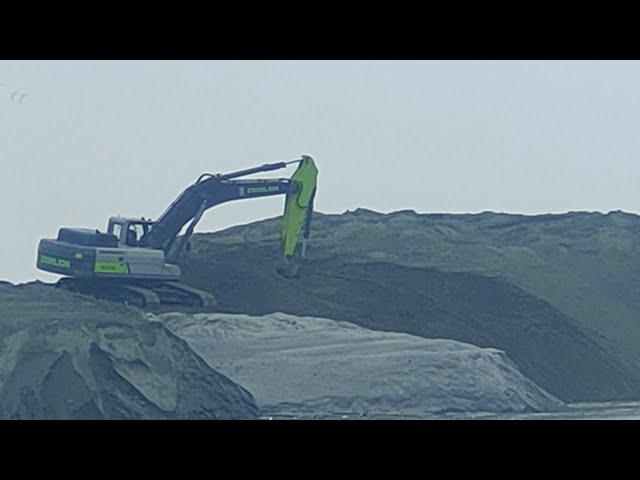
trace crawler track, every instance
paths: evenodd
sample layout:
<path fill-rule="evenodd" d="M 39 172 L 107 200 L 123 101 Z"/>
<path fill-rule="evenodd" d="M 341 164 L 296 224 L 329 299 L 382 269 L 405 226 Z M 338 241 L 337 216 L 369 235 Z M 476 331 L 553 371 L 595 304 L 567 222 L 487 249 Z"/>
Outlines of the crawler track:
<path fill-rule="evenodd" d="M 127 282 L 108 280 L 88 280 L 65 277 L 56 282 L 55 287 L 83 294 L 110 301 L 132 305 L 154 311 L 162 311 L 168 308 L 193 309 L 201 311 L 210 310 L 217 305 L 215 298 L 209 293 L 184 284 L 179 282 Z"/>

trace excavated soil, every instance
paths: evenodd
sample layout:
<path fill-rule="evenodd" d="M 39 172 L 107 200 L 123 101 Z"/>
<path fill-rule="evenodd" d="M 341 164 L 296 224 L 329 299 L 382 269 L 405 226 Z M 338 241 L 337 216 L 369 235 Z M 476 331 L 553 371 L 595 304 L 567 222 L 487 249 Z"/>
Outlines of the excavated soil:
<path fill-rule="evenodd" d="M 502 349 L 524 374 L 547 391 L 565 401 L 597 401 L 637 398 L 640 393 L 640 370 L 621 355 L 615 345 L 600 335 L 589 330 L 548 302 L 528 292 L 505 277 L 466 272 L 446 272 L 431 268 L 405 266 L 390 262 L 363 258 L 347 253 L 339 254 L 321 246 L 312 246 L 313 253 L 302 267 L 298 279 L 285 279 L 274 272 L 278 261 L 278 244 L 271 240 L 260 241 L 259 235 L 248 242 L 241 227 L 235 227 L 232 235 L 199 235 L 192 239 L 192 247 L 182 260 L 183 273 L 187 283 L 209 291 L 217 297 L 220 311 L 258 315 L 277 312 L 347 321 L 372 329 L 407 333 L 427 338 L 446 338 L 485 347 Z"/>
<path fill-rule="evenodd" d="M 140 311 L 39 285 L 12 286 L 7 283 L 0 285 L 0 418 L 7 419 L 249 419 L 259 416 L 259 410 L 249 392 L 214 370 L 182 340 L 158 323 L 149 322 Z"/>

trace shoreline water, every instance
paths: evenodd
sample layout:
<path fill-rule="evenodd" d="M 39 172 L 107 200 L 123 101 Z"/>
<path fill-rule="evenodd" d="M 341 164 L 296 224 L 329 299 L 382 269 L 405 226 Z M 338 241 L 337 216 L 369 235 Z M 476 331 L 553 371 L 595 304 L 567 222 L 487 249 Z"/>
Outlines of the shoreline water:
<path fill-rule="evenodd" d="M 267 420 L 303 419 L 334 420 L 342 419 L 347 420 L 640 420 L 640 401 L 620 401 L 579 403 L 567 404 L 567 410 L 556 412 L 501 413 L 489 412 L 459 412 L 417 417 L 401 415 L 359 415 L 335 413 L 329 414 L 319 412 L 317 415 L 301 417 L 278 414 L 265 413 L 260 419 Z"/>

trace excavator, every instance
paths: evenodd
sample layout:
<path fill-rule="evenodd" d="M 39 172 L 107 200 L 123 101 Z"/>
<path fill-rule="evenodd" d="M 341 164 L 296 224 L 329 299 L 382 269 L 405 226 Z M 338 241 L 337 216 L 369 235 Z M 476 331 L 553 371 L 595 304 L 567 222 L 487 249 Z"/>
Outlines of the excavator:
<path fill-rule="evenodd" d="M 219 204 L 236 200 L 285 195 L 285 205 L 281 232 L 282 260 L 276 270 L 283 276 L 291 278 L 298 274 L 299 260 L 305 256 L 316 190 L 318 170 L 312 157 L 305 154 L 299 159 L 268 164 L 224 174 L 203 174 L 177 197 L 158 219 L 110 217 L 106 233 L 95 229 L 60 228 L 56 239 L 41 239 L 38 246 L 37 269 L 64 276 L 54 286 L 112 301 L 146 307 L 165 305 L 196 307 L 215 307 L 217 301 L 211 294 L 181 282 L 181 270 L 177 262 L 205 211 Z M 252 174 L 285 168 L 292 164 L 298 164 L 291 178 L 255 179 L 241 179 Z M 186 231 L 180 235 L 186 225 Z"/>

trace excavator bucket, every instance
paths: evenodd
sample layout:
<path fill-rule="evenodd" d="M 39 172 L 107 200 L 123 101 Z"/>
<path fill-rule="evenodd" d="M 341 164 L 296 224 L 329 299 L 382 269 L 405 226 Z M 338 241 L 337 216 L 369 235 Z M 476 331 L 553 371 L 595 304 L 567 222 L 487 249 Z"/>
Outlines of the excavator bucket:
<path fill-rule="evenodd" d="M 309 232 L 317 181 L 318 170 L 312 157 L 303 155 L 301 162 L 291 178 L 298 185 L 297 192 L 288 194 L 285 203 L 281 236 L 283 251 L 283 264 L 278 268 L 278 272 L 287 277 L 297 276 L 298 265 L 295 261 L 296 248 L 302 234 L 302 250 L 299 256 L 304 256 Z"/>

